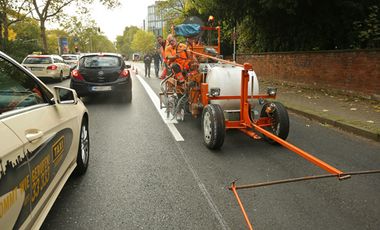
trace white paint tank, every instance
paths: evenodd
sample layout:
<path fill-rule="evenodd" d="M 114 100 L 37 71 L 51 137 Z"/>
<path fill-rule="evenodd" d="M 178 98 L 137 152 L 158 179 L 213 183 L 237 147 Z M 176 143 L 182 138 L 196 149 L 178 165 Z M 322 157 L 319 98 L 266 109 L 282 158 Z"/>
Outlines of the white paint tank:
<path fill-rule="evenodd" d="M 228 64 L 208 64 L 207 67 L 207 74 L 206 81 L 208 84 L 209 92 L 211 88 L 220 88 L 220 96 L 241 96 L 241 77 L 243 68 Z M 236 110 L 240 108 L 240 99 L 229 99 L 227 100 L 211 100 L 210 104 L 219 104 L 225 110 Z M 258 82 L 257 77 L 254 71 L 249 71 L 248 94 L 248 98 L 252 93 L 252 80 L 253 82 L 253 95 L 259 94 L 259 86 Z"/>

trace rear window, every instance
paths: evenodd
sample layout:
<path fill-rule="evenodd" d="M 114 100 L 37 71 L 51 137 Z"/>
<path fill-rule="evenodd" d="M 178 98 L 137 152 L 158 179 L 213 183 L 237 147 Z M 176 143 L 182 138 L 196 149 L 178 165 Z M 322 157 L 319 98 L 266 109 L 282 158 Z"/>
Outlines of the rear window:
<path fill-rule="evenodd" d="M 63 56 L 61 57 L 65 60 L 77 60 L 77 56 Z"/>
<path fill-rule="evenodd" d="M 23 63 L 26 64 L 52 64 L 52 59 L 49 57 L 27 57 L 24 61 Z"/>
<path fill-rule="evenodd" d="M 120 67 L 121 65 L 121 61 L 119 57 L 111 56 L 86 56 L 81 59 L 81 65 L 87 68 L 106 67 Z"/>

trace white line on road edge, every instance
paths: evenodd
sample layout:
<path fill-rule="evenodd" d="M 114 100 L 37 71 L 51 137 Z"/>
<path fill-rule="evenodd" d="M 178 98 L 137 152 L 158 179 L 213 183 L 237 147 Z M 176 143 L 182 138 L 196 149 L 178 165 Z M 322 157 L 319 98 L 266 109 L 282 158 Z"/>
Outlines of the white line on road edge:
<path fill-rule="evenodd" d="M 148 94 L 148 95 L 152 101 L 157 110 L 165 124 L 167 125 L 169 129 L 176 141 L 184 141 L 184 139 L 177 129 L 174 124 L 177 123 L 178 123 L 175 119 L 171 119 L 171 117 L 167 118 L 167 116 L 165 110 L 166 109 L 160 109 L 160 101 L 158 97 L 154 91 L 151 88 L 140 75 L 136 74 L 135 76 L 136 76 Z"/>
<path fill-rule="evenodd" d="M 188 168 L 196 182 L 201 192 L 207 201 L 208 204 L 211 209 L 212 213 L 214 214 L 217 219 L 223 230 L 230 230 L 230 229 L 212 198 L 203 182 L 201 180 L 194 168 L 191 164 L 187 156 L 184 151 L 181 147 L 178 142 L 176 142 L 177 147 L 180 153 Z M 160 110 L 159 101 L 158 97 L 151 88 L 145 81 L 142 77 L 136 74 L 136 76 L 145 89 L 152 101 L 161 116 L 163 120 L 167 125 L 169 129 L 172 133 L 175 139 L 178 141 L 184 141 L 181 135 L 176 128 L 173 123 L 177 123 L 177 121 L 174 122 L 166 118 L 166 114 L 164 110 Z"/>

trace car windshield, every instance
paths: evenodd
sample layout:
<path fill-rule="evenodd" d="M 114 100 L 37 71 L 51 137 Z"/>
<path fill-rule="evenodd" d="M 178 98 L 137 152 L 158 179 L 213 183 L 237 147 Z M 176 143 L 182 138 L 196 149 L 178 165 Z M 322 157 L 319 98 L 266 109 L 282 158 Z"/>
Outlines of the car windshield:
<path fill-rule="evenodd" d="M 77 56 L 63 56 L 61 57 L 65 60 L 77 60 Z"/>
<path fill-rule="evenodd" d="M 52 63 L 52 59 L 49 57 L 40 57 L 35 56 L 31 57 L 27 57 L 24 61 L 23 63 L 26 64 L 50 64 Z"/>
<path fill-rule="evenodd" d="M 120 58 L 113 56 L 86 56 L 88 57 L 83 57 L 82 61 L 81 61 L 86 68 L 106 67 L 117 67 L 121 66 Z"/>

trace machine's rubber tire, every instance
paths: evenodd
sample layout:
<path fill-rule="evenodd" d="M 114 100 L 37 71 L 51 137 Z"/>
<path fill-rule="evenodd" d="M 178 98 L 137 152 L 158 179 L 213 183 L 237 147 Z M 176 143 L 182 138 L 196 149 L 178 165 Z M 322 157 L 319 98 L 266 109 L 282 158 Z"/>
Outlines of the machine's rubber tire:
<path fill-rule="evenodd" d="M 78 150 L 77 155 L 77 165 L 74 172 L 76 176 L 77 175 L 83 175 L 86 171 L 87 170 L 89 161 L 90 143 L 89 137 L 88 122 L 87 118 L 84 117 L 82 121 L 80 133 Z"/>
<path fill-rule="evenodd" d="M 220 105 L 216 104 L 209 104 L 203 109 L 202 116 L 202 123 L 203 140 L 205 145 L 210 149 L 219 149 L 223 145 L 225 136 L 225 120 L 223 111 Z"/>
<path fill-rule="evenodd" d="M 288 113 L 284 105 L 279 102 L 268 102 L 263 105 L 260 115 L 260 117 L 270 117 L 272 122 L 271 121 L 271 126 L 262 127 L 266 130 L 270 132 L 284 140 L 288 137 L 289 131 L 289 118 Z M 275 108 L 273 112 L 269 114 L 265 111 L 267 107 L 271 105 L 272 104 L 273 104 Z M 277 142 L 265 136 L 264 137 L 269 143 L 274 144 L 278 144 Z"/>

